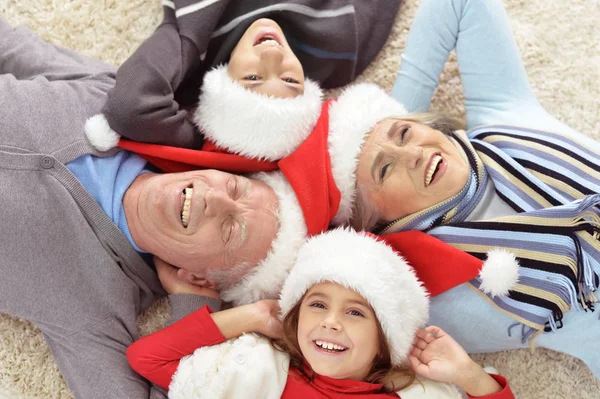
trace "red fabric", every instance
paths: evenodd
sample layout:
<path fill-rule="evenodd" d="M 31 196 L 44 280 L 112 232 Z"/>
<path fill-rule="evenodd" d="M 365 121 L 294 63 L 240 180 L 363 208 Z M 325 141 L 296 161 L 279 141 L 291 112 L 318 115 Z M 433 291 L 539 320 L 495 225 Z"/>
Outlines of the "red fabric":
<path fill-rule="evenodd" d="M 137 153 L 165 172 L 178 172 L 201 168 L 212 168 L 235 173 L 281 170 L 295 192 L 303 213 L 309 236 L 315 235 L 327 230 L 331 221 L 339 209 L 341 194 L 335 183 L 332 173 L 330 155 L 328 150 L 329 116 L 328 110 L 332 100 L 328 100 L 323 104 L 320 117 L 310 136 L 292 154 L 277 162 L 260 161 L 224 152 L 208 140 L 202 151 L 134 142 L 121 139 L 118 146 Z M 422 232 L 403 232 L 383 236 L 384 240 L 397 250 L 415 269 L 416 273 L 432 296 L 438 295 L 477 276 L 483 264 L 481 260 L 454 248 Z"/>
<path fill-rule="evenodd" d="M 453 247 L 421 231 L 408 231 L 382 235 L 382 239 L 403 256 L 414 269 L 418 277 L 423 283 L 431 296 L 435 296 L 472 279 L 478 275 L 484 261 Z"/>
<path fill-rule="evenodd" d="M 203 168 L 216 169 L 233 173 L 249 173 L 253 172 L 281 170 L 295 192 L 304 215 L 309 235 L 311 236 L 327 230 L 339 207 L 341 196 L 333 178 L 328 148 L 329 116 L 328 110 L 332 100 L 327 100 L 322 106 L 321 114 L 311 135 L 292 154 L 277 162 L 260 161 L 225 152 L 210 141 L 205 142 L 203 150 L 198 150 L 135 142 L 123 139 L 119 140 L 119 147 L 136 153 L 144 158 L 165 172 L 180 172 Z"/>
<path fill-rule="evenodd" d="M 365 382 L 352 380 L 338 380 L 318 375 L 316 375 L 314 380 L 310 382 L 295 369 L 290 369 L 288 377 L 287 383 L 281 397 L 283 399 L 297 399 L 316 398 L 322 399 L 349 397 L 356 399 L 379 398 L 396 398 L 400 397 L 394 393 L 376 393 L 383 386 L 380 384 L 373 384 Z"/>
<path fill-rule="evenodd" d="M 206 147 L 213 150 L 196 150 L 152 144 L 133 142 L 122 138 L 117 146 L 138 154 L 165 172 L 177 172 L 201 169 L 216 169 L 232 173 L 247 173 L 278 170 L 276 162 L 262 161 L 220 151 L 210 144 Z"/>
<path fill-rule="evenodd" d="M 489 375 L 494 378 L 500 385 L 503 389 L 499 392 L 494 394 L 483 396 L 475 397 L 468 395 L 469 398 L 478 399 L 476 398 L 495 399 L 513 399 L 515 398 L 509 385 L 507 380 L 504 376 L 493 374 Z"/>
<path fill-rule="evenodd" d="M 315 235 L 327 230 L 331 221 L 337 212 L 341 198 L 341 194 L 335 183 L 333 176 L 328 148 L 329 120 L 328 110 L 332 100 L 328 100 L 323 104 L 320 117 L 312 133 L 297 149 L 294 153 L 279 161 L 278 165 L 295 192 L 303 212 L 309 236 Z"/>
<path fill-rule="evenodd" d="M 131 345 L 127 351 L 127 359 L 134 370 L 153 383 L 167 390 L 182 357 L 191 354 L 198 348 L 223 343 L 225 339 L 210 315 L 212 312 L 207 305 L 168 327 L 142 338 Z M 397 394 L 391 393 L 387 394 L 377 393 L 381 385 L 352 380 L 337 380 L 319 375 L 311 382 L 307 381 L 298 371 L 292 368 L 289 373 L 286 385 L 281 399 L 330 398 L 338 398 L 342 395 L 358 399 L 394 397 L 398 398 Z M 482 397 L 486 399 L 513 399 L 514 397 L 504 377 L 497 375 L 492 375 L 504 389 L 499 393 Z"/>
<path fill-rule="evenodd" d="M 210 315 L 212 311 L 207 305 L 171 325 L 136 341 L 127 349 L 126 355 L 132 369 L 153 383 L 167 390 L 173 375 L 177 369 L 181 358 L 192 353 L 199 347 L 219 344 L 226 341 Z"/>

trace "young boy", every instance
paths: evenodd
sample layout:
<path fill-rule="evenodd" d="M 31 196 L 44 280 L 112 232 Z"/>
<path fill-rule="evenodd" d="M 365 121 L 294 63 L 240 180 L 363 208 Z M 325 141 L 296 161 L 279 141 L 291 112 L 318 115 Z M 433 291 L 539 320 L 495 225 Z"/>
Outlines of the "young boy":
<path fill-rule="evenodd" d="M 303 109 L 304 102 L 314 103 L 314 97 L 320 97 L 320 90 L 307 90 L 305 75 L 325 88 L 339 87 L 348 83 L 361 73 L 381 49 L 387 38 L 399 6 L 399 0 L 377 0 L 366 2 L 355 2 L 348 0 L 243 1 L 207 0 L 196 2 L 177 0 L 163 2 L 164 20 L 156 30 L 118 70 L 116 85 L 110 92 L 97 126 L 88 126 L 87 129 L 107 129 L 131 140 L 181 147 L 200 149 L 204 143 L 203 135 L 188 116 L 188 111 L 197 104 L 199 91 L 206 72 L 225 63 L 227 76 L 251 92 L 258 103 L 266 98 L 277 99 L 289 109 Z"/>

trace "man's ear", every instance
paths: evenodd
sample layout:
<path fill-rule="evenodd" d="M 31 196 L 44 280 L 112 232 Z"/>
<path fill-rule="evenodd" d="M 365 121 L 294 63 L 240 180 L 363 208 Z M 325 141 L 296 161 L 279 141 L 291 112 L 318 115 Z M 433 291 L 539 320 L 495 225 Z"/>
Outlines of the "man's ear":
<path fill-rule="evenodd" d="M 194 273 L 181 268 L 177 270 L 177 277 L 182 280 L 190 284 L 205 288 L 216 289 L 216 285 L 212 282 L 206 279 L 204 275 L 200 273 Z"/>

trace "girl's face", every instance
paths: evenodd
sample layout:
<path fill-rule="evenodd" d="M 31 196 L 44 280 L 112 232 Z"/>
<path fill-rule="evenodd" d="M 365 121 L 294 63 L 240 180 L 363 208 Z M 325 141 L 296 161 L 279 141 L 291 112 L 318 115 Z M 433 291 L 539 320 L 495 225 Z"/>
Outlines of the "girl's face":
<path fill-rule="evenodd" d="M 357 170 L 357 185 L 363 187 L 369 204 L 375 208 L 383 220 L 390 221 L 415 213 L 442 202 L 458 193 L 467 183 L 470 171 L 468 163 L 456 145 L 444 134 L 425 125 L 398 119 L 386 119 L 378 124 L 371 132 L 359 155 L 359 164 Z"/>
<path fill-rule="evenodd" d="M 317 374 L 337 379 L 345 379 L 362 380 L 369 374 L 379 347 L 377 320 L 373 310 L 363 297 L 354 291 L 334 283 L 327 282 L 314 285 L 306 294 L 300 306 L 298 329 L 298 341 L 303 356 Z"/>

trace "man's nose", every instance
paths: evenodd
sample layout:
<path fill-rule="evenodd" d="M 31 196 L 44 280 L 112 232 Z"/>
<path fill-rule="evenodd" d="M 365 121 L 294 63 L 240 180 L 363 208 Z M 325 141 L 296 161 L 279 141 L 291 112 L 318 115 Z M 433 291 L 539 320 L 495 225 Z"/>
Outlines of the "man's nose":
<path fill-rule="evenodd" d="M 336 313 L 332 312 L 331 312 L 327 314 L 326 318 L 322 320 L 321 325 L 321 327 L 325 329 L 329 329 L 337 331 L 340 331 L 342 328 L 339 318 Z"/>
<path fill-rule="evenodd" d="M 218 190 L 211 189 L 206 192 L 205 197 L 205 216 L 216 216 L 225 213 L 229 213 L 234 212 L 237 208 L 237 204 L 234 200 L 230 198 L 228 194 L 222 191 Z"/>

